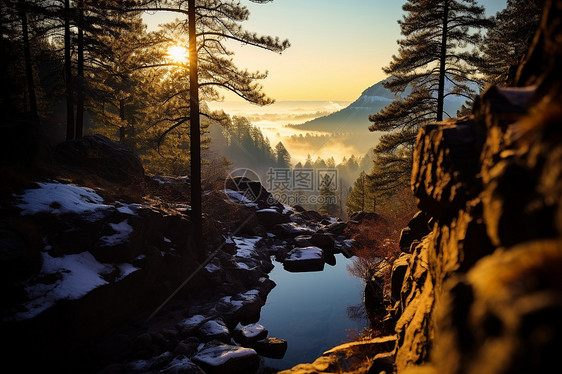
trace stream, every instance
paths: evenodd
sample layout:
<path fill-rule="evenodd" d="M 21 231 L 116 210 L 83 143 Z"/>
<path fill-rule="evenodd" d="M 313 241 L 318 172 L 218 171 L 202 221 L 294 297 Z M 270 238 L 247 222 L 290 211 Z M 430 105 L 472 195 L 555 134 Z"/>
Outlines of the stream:
<path fill-rule="evenodd" d="M 274 261 L 275 267 L 268 276 L 278 285 L 268 295 L 266 303 L 262 308 L 260 322 L 269 332 L 269 336 L 281 338 L 288 342 L 288 350 L 282 359 L 264 358 L 263 366 L 280 370 L 288 369 L 300 363 L 312 362 L 326 351 L 355 337 L 369 324 L 363 312 L 363 318 L 350 318 L 347 308 L 352 307 L 362 309 L 363 281 L 349 274 L 345 266 L 353 262 L 339 253 L 335 266 L 325 265 L 324 270 L 320 272 L 311 272 L 295 273 L 285 271 L 282 264 Z"/>

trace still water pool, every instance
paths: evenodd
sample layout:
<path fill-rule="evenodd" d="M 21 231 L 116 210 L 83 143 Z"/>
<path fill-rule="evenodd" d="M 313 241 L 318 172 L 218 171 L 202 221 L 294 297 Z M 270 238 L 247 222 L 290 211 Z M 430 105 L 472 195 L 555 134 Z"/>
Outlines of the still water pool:
<path fill-rule="evenodd" d="M 285 271 L 282 264 L 275 262 L 275 269 L 268 275 L 277 285 L 268 295 L 266 303 L 261 311 L 260 323 L 269 331 L 269 336 L 281 338 L 288 341 L 288 349 L 283 359 L 274 359 L 264 358 L 264 366 L 281 370 L 288 369 L 300 363 L 312 362 L 324 352 L 339 344 L 347 342 L 369 324 L 366 318 L 350 318 L 349 308 L 362 308 L 363 281 L 349 274 L 345 266 L 353 262 L 341 255 L 336 255 L 337 261 L 335 266 L 325 265 L 324 270 L 320 272 L 293 273 Z"/>

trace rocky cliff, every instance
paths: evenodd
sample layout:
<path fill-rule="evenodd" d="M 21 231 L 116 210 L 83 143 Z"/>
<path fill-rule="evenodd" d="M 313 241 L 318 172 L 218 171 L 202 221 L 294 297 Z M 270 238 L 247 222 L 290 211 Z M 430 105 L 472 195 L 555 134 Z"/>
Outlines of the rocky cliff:
<path fill-rule="evenodd" d="M 562 117 L 560 69 L 562 53 L 561 3 L 554 1 L 546 4 L 541 27 L 530 52 L 519 68 L 513 88 L 490 87 L 478 97 L 471 116 L 427 125 L 418 134 L 411 185 L 428 227 L 411 224 L 406 240 L 402 240 L 401 273 L 393 277 L 392 290 L 401 290 L 394 295 L 398 317 L 395 327 L 398 337 L 395 353 L 395 370 L 400 373 L 513 373 L 546 372 L 556 364 L 556 353 L 562 346 L 562 277 L 559 270 L 562 263 Z"/>
<path fill-rule="evenodd" d="M 386 324 L 397 334 L 363 341 L 358 349 L 345 345 L 329 351 L 313 363 L 300 365 L 283 373 L 360 373 L 459 374 L 551 372 L 557 365 L 557 354 L 562 347 L 562 274 L 562 73 L 562 2 L 547 0 L 541 24 L 529 53 L 519 67 L 511 87 L 488 87 L 477 99 L 471 116 L 427 124 L 418 134 L 414 156 L 412 187 L 421 209 L 403 231 L 400 242 L 401 254 L 393 266 Z M 391 349 L 381 343 L 396 342 Z"/>

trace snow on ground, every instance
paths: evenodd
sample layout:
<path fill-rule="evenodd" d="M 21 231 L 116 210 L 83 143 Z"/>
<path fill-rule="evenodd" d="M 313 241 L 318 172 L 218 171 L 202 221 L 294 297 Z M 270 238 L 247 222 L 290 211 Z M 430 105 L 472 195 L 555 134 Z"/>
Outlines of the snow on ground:
<path fill-rule="evenodd" d="M 291 261 L 304 260 L 315 259 L 319 259 L 323 258 L 323 253 L 322 249 L 312 246 L 307 247 L 293 249 L 288 255 L 286 260 Z"/>
<path fill-rule="evenodd" d="M 253 324 L 246 325 L 236 329 L 242 333 L 242 334 L 245 338 L 250 339 L 251 339 L 255 338 L 261 334 L 265 331 L 266 331 L 265 327 L 262 325 L 257 323 L 253 323 Z"/>
<path fill-rule="evenodd" d="M 271 213 L 278 213 L 277 209 L 271 208 L 264 208 L 266 209 L 261 209 L 256 211 L 256 213 L 270 212 Z"/>
<path fill-rule="evenodd" d="M 58 300 L 65 299 L 73 300 L 81 298 L 96 288 L 109 283 L 103 279 L 102 274 L 110 273 L 115 269 L 111 265 L 99 263 L 90 252 L 86 252 L 58 257 L 52 257 L 49 253 L 42 252 L 43 264 L 38 279 L 44 279 L 51 274 L 57 277 L 55 281 L 48 284 L 39 283 L 30 284 L 24 289 L 29 300 L 22 305 L 24 311 L 16 311 L 12 318 L 16 320 L 23 320 L 32 318 L 54 305 Z M 121 280 L 139 269 L 128 263 L 116 265 L 120 271 L 120 275 L 115 281 Z"/>
<path fill-rule="evenodd" d="M 205 268 L 208 272 L 213 272 L 221 270 L 221 269 L 218 265 L 211 263 L 210 263 L 206 265 Z"/>
<path fill-rule="evenodd" d="M 224 334 L 229 334 L 229 330 L 225 323 L 221 320 L 212 320 L 205 322 L 199 329 L 200 332 L 205 335 L 210 336 L 214 336 Z"/>
<path fill-rule="evenodd" d="M 21 195 L 14 196 L 21 201 L 17 206 L 22 209 L 21 215 L 32 215 L 41 212 L 48 212 L 52 214 L 74 213 L 79 214 L 89 213 L 108 208 L 111 206 L 103 204 L 104 199 L 92 189 L 71 184 L 65 184 L 49 182 L 50 183 L 37 183 L 39 188 L 25 190 Z"/>
<path fill-rule="evenodd" d="M 239 204 L 243 204 L 247 206 L 254 207 L 258 205 L 254 203 L 254 202 L 242 194 L 236 191 L 228 189 L 222 190 L 222 192 L 226 194 L 229 199 L 234 202 Z"/>
<path fill-rule="evenodd" d="M 208 318 L 202 315 L 194 315 L 179 322 L 177 325 L 178 328 L 188 330 L 192 330 L 194 329 L 207 319 Z"/>
<path fill-rule="evenodd" d="M 117 211 L 123 214 L 134 215 L 136 215 L 135 210 L 134 212 L 132 208 L 131 210 L 131 206 L 119 206 L 121 207 L 117 207 Z"/>
<path fill-rule="evenodd" d="M 248 259 L 256 257 L 255 246 L 257 242 L 262 239 L 259 237 L 240 237 L 234 236 L 233 239 L 235 244 L 237 248 L 237 251 L 234 258 L 239 268 L 247 270 L 251 270 L 253 268 L 243 261 L 244 259 Z"/>
<path fill-rule="evenodd" d="M 255 246 L 257 242 L 262 238 L 260 237 L 242 237 L 234 236 L 233 239 L 237 247 L 236 257 L 244 257 L 249 258 L 253 257 L 255 250 Z"/>
<path fill-rule="evenodd" d="M 27 311 L 23 312 L 19 312 L 15 314 L 15 320 L 22 320 L 32 318 L 52 306 L 57 300 L 64 299 L 77 299 L 85 295 L 92 290 L 108 283 L 99 274 L 111 271 L 110 265 L 101 264 L 88 252 L 83 253 L 68 255 L 61 257 L 52 257 L 47 253 L 42 253 L 43 257 L 43 265 L 41 271 L 41 275 L 45 275 L 58 273 L 63 277 L 51 284 L 44 284 L 40 283 L 30 286 L 25 289 L 30 301 L 23 305 Z"/>
<path fill-rule="evenodd" d="M 128 240 L 130 235 L 133 231 L 133 227 L 128 224 L 128 219 L 126 219 L 119 223 L 108 223 L 111 227 L 116 233 L 112 235 L 108 236 L 104 236 L 100 238 L 104 246 L 113 246 L 124 243 Z"/>
<path fill-rule="evenodd" d="M 254 355 L 258 355 L 253 349 L 245 348 L 237 346 L 227 345 L 209 346 L 205 345 L 194 357 L 194 359 L 203 362 L 208 365 L 216 367 L 224 364 L 228 361 L 232 359 Z"/>
<path fill-rule="evenodd" d="M 125 263 L 117 265 L 120 271 L 120 276 L 115 281 L 119 281 L 123 279 L 134 272 L 138 270 L 140 270 L 140 268 L 138 268 L 129 263 Z"/>

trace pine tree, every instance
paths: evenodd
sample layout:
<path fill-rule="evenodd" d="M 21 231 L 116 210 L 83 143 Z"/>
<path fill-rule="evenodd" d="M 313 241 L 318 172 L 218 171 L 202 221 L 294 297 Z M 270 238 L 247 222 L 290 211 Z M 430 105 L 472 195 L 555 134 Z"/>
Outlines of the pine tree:
<path fill-rule="evenodd" d="M 320 202 L 318 210 L 319 213 L 332 217 L 336 216 L 338 212 L 338 208 L 336 195 L 333 189 L 328 186 L 322 186 L 320 190 Z"/>
<path fill-rule="evenodd" d="M 280 168 L 290 168 L 290 161 L 291 157 L 289 153 L 281 141 L 275 147 L 276 162 L 276 166 Z"/>
<path fill-rule="evenodd" d="M 484 57 L 479 67 L 484 74 L 486 82 L 501 85 L 508 84 L 510 80 L 514 77 L 516 69 L 522 58 L 530 46 L 540 22 L 543 1 L 539 0 L 508 0 L 506 8 L 495 15 L 495 27 L 491 28 L 484 39 L 483 48 Z"/>
<path fill-rule="evenodd" d="M 375 205 L 374 192 L 371 187 L 369 179 L 365 172 L 362 171 L 359 176 L 355 181 L 348 197 L 346 203 L 347 212 L 348 216 L 355 212 L 364 211 L 368 211 L 373 212 L 375 209 Z"/>
<path fill-rule="evenodd" d="M 370 131 L 385 131 L 375 149 L 379 166 L 375 169 L 383 175 L 375 175 L 376 186 L 388 188 L 380 184 L 388 179 L 385 174 L 394 176 L 393 183 L 399 185 L 408 185 L 411 168 L 411 153 L 419 127 L 430 121 L 441 121 L 444 115 L 453 115 L 444 111 L 444 98 L 450 95 L 461 96 L 471 101 L 475 93 L 471 86 L 479 82 L 475 65 L 481 61 L 480 52 L 468 49 L 477 45 L 481 41 L 480 29 L 490 27 L 493 23 L 484 17 L 484 8 L 476 5 L 476 0 L 408 0 L 403 8 L 407 15 L 399 22 L 404 39 L 398 41 L 399 50 L 388 67 L 383 70 L 392 77 L 384 83 L 385 87 L 396 93 L 398 98 L 380 112 L 369 117 L 371 122 Z M 404 93 L 407 89 L 411 92 L 403 98 L 397 94 Z"/>
<path fill-rule="evenodd" d="M 240 69 L 235 65 L 225 42 L 229 40 L 280 53 L 289 46 L 289 42 L 266 36 L 258 36 L 243 29 L 240 23 L 247 20 L 249 16 L 249 10 L 239 2 L 222 0 L 172 0 L 164 2 L 147 0 L 137 8 L 132 8 L 128 10 L 161 11 L 172 12 L 184 16 L 174 23 L 175 27 L 174 40 L 188 40 L 189 64 L 184 67 L 189 77 L 189 89 L 184 89 L 189 95 L 185 116 L 175 121 L 170 121 L 170 127 L 162 134 L 165 135 L 189 122 L 191 179 L 191 201 L 194 238 L 193 243 L 196 248 L 202 245 L 201 147 L 200 114 L 211 116 L 207 113 L 200 113 L 200 99 L 215 99 L 220 98 L 218 87 L 230 91 L 250 102 L 262 105 L 274 102 L 262 92 L 261 87 L 256 81 L 265 78 L 268 74 Z M 270 0 L 252 0 L 257 3 L 266 3 Z"/>

